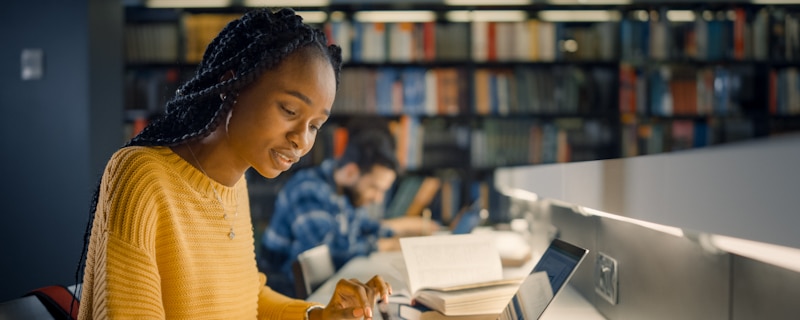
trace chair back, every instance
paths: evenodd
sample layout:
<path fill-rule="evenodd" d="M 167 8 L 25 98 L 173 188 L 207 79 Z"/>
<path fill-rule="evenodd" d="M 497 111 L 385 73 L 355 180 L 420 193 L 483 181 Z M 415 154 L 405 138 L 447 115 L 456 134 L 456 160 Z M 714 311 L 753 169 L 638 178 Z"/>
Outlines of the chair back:
<path fill-rule="evenodd" d="M 21 297 L 6 301 L 0 303 L 0 320 L 20 319 L 63 320 L 70 320 L 77 319 L 80 298 L 78 293 L 80 292 L 80 285 L 74 285 L 69 287 L 58 285 L 51 285 L 33 290 Z"/>
<path fill-rule="evenodd" d="M 335 273 L 335 269 L 333 264 L 328 245 L 324 244 L 307 250 L 301 253 L 293 264 L 293 272 L 295 280 L 295 293 L 297 298 L 301 299 L 305 299 Z"/>
<path fill-rule="evenodd" d="M 45 305 L 35 296 L 26 296 L 2 302 L 0 302 L 0 320 L 25 319 L 40 319 L 45 320 L 56 319 L 49 311 Z"/>

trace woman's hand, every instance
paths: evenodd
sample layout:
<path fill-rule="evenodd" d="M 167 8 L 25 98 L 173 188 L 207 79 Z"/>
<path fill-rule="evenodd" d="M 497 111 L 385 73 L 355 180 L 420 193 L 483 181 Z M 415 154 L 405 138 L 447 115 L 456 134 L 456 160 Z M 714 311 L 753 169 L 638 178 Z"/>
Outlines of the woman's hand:
<path fill-rule="evenodd" d="M 355 279 L 341 279 L 337 284 L 333 295 L 327 306 L 321 310 L 313 310 L 310 319 L 372 319 L 374 315 L 373 312 L 373 307 L 379 299 L 384 303 L 388 303 L 388 297 L 391 293 L 391 286 L 380 277 L 376 275 L 365 284 Z"/>

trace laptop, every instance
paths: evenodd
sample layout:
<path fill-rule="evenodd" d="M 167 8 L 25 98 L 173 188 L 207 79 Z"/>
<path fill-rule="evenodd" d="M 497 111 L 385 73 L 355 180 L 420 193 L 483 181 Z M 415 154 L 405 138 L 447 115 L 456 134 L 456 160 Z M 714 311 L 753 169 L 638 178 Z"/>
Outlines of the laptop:
<path fill-rule="evenodd" d="M 578 267 L 588 254 L 588 250 L 558 239 L 554 239 L 542 256 L 532 271 L 526 278 L 501 315 L 495 319 L 506 320 L 525 320 L 538 319 L 574 274 Z"/>
<path fill-rule="evenodd" d="M 538 319 L 550 304 L 563 290 L 564 286 L 572 277 L 588 253 L 588 250 L 559 239 L 554 239 L 545 251 L 531 272 L 522 282 L 515 295 L 511 298 L 503 312 L 499 314 L 478 315 L 470 316 L 459 316 L 458 319 L 481 320 L 529 320 Z M 449 318 L 435 311 L 430 312 L 409 306 L 399 308 L 399 317 L 390 319 L 417 319 L 424 320 L 447 319 Z M 384 319 L 391 318 L 384 315 Z"/>
<path fill-rule="evenodd" d="M 463 212 L 459 215 L 458 220 L 456 224 L 452 229 L 451 234 L 467 234 L 472 232 L 481 222 L 482 218 L 480 214 L 482 210 L 481 204 L 479 200 L 476 200 Z"/>

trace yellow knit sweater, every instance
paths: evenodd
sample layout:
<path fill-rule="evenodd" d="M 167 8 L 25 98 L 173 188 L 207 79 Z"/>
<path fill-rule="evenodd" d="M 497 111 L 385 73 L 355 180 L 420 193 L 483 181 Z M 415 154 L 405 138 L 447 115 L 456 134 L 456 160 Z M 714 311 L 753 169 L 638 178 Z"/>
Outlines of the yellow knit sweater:
<path fill-rule="evenodd" d="M 107 165 L 102 180 L 85 269 L 83 293 L 79 319 L 302 319 L 310 303 L 285 297 L 265 286 L 266 278 L 256 267 L 252 226 L 246 181 L 244 177 L 233 187 L 227 187 L 212 180 L 166 147 L 127 147 L 116 152 Z M 223 208 L 215 196 L 213 188 L 218 191 L 229 217 L 223 219 Z M 228 237 L 232 222 L 236 235 L 233 240 Z"/>

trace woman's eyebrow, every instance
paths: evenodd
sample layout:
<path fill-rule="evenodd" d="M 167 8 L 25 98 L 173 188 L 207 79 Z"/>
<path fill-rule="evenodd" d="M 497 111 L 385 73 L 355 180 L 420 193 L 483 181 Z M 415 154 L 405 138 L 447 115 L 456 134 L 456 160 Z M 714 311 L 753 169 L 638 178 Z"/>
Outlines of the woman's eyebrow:
<path fill-rule="evenodd" d="M 285 90 L 284 92 L 295 97 L 296 97 L 304 102 L 309 105 L 313 104 L 312 103 L 311 99 L 307 96 L 297 91 L 293 90 Z"/>
<path fill-rule="evenodd" d="M 288 94 L 297 98 L 301 100 L 308 105 L 312 105 L 312 101 L 309 97 L 302 93 L 294 90 L 284 90 L 284 93 Z M 329 117 L 331 113 L 329 109 L 325 109 L 322 111 L 326 114 L 325 115 Z"/>

